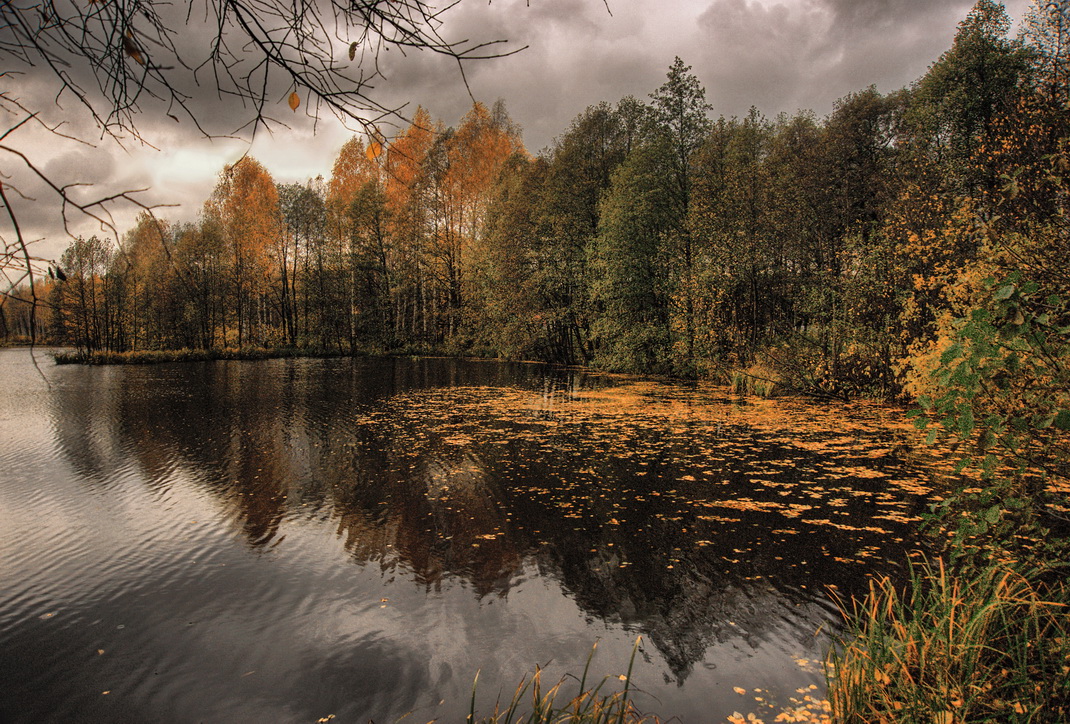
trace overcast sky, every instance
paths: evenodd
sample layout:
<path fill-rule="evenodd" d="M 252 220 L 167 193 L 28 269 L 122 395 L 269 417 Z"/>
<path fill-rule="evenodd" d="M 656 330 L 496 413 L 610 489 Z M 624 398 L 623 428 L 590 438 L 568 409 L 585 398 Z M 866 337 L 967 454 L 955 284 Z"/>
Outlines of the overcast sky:
<path fill-rule="evenodd" d="M 599 0 L 464 0 L 446 15 L 445 35 L 455 39 L 509 39 L 511 48 L 529 47 L 513 57 L 469 64 L 466 75 L 474 97 L 488 104 L 503 98 L 513 119 L 523 127 L 525 144 L 533 154 L 550 144 L 587 105 L 633 95 L 643 100 L 662 83 L 675 55 L 681 57 L 704 86 L 715 116 L 744 115 L 752 104 L 768 116 L 809 108 L 822 117 L 829 113 L 836 99 L 872 84 L 885 94 L 916 80 L 951 44 L 957 26 L 974 3 L 963 0 L 609 0 L 611 15 Z M 320 174 L 327 176 L 339 147 L 352 134 L 331 118 L 321 119 L 314 134 L 310 118 L 285 108 L 283 94 L 276 114 L 291 126 L 258 136 L 250 149 L 247 141 L 203 141 L 192 125 L 149 114 L 138 120 L 143 136 L 159 150 L 131 145 L 124 151 L 102 141 L 95 149 L 24 135 L 18 140 L 56 180 L 94 182 L 97 190 L 147 188 L 143 201 L 179 205 L 159 212 L 164 219 L 195 220 L 222 167 L 248 151 L 269 169 L 277 182 L 301 181 Z M 455 65 L 425 53 L 401 57 L 396 51 L 381 58 L 388 78 L 377 87 L 378 99 L 388 105 L 422 104 L 448 125 L 455 124 L 472 104 Z M 34 252 L 45 258 L 57 258 L 69 241 L 56 226 L 59 211 L 42 202 L 16 201 L 25 236 L 38 239 Z M 216 128 L 236 127 L 236 111 L 206 91 L 199 107 Z M 16 80 L 16 89 L 34 102 L 52 105 L 53 93 L 30 74 Z M 1006 2 L 1012 20 L 1017 22 L 1029 7 L 1029 0 Z M 116 217 L 121 228 L 130 224 L 132 214 Z M 9 172 L 11 158 L 2 158 L 0 170 Z M 96 230 L 84 224 L 75 232 L 89 234 Z"/>

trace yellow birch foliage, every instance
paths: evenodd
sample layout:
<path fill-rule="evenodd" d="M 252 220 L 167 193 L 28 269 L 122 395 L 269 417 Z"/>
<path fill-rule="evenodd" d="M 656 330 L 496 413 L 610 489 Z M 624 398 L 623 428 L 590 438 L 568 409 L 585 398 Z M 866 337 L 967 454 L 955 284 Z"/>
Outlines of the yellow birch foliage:
<path fill-rule="evenodd" d="M 380 172 L 374 156 L 368 153 L 368 149 L 361 138 L 354 136 L 342 146 L 334 163 L 327 191 L 327 205 L 332 233 L 339 239 L 347 238 L 350 224 L 347 212 L 350 205 L 360 190 L 368 183 L 377 180 Z"/>

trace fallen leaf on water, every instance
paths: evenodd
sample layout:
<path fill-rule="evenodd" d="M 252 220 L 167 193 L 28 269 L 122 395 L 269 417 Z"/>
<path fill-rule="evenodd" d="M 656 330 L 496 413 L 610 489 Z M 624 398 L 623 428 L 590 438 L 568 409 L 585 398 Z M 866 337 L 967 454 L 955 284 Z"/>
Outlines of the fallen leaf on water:
<path fill-rule="evenodd" d="M 736 693 L 740 695 L 744 695 L 747 693 L 745 688 L 736 686 L 738 687 L 733 687 L 733 689 Z"/>

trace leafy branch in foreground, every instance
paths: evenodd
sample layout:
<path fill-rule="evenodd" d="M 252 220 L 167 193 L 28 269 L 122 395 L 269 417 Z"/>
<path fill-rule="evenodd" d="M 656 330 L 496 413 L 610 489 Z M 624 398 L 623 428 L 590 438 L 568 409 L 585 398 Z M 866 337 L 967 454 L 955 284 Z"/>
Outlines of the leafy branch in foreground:
<path fill-rule="evenodd" d="M 948 440 L 959 455 L 956 473 L 968 472 L 958 490 L 935 507 L 935 522 L 946 530 L 951 554 L 957 558 L 977 558 L 984 566 L 994 554 L 1012 560 L 1025 559 L 1042 567 L 1062 565 L 1070 520 L 1070 271 L 1070 228 L 1065 211 L 1067 156 L 1064 151 L 1046 157 L 1033 175 L 1043 177 L 1056 204 L 1040 221 L 1016 210 L 1024 194 L 1034 194 L 1012 174 L 1006 175 L 1001 201 L 985 216 L 977 214 L 972 233 L 983 239 L 981 256 L 966 267 L 948 292 L 957 309 L 943 318 L 927 364 L 921 360 L 925 394 L 919 395 L 915 426 L 928 431 L 927 441 Z"/>
<path fill-rule="evenodd" d="M 961 455 L 957 470 L 973 469 L 979 473 L 979 482 L 971 480 L 956 495 L 942 502 L 937 511 L 946 516 L 959 506 L 963 508 L 948 522 L 953 531 L 951 546 L 957 555 L 972 554 L 999 544 L 1020 552 L 1051 544 L 1048 525 L 1067 522 L 1067 485 L 1070 475 L 1070 299 L 1059 293 L 1045 293 L 1036 282 L 1025 280 L 1019 272 L 984 280 L 984 304 L 954 322 L 950 345 L 943 351 L 934 375 L 938 391 L 918 399 L 928 416 L 917 415 L 916 426 L 928 429 L 929 443 L 938 438 L 939 428 L 929 426 L 933 420 L 958 443 Z"/>

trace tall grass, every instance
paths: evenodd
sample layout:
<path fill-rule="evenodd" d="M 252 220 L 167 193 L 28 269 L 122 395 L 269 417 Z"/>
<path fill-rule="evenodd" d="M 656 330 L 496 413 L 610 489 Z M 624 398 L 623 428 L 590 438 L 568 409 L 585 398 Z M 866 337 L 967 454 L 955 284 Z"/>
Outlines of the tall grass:
<path fill-rule="evenodd" d="M 781 382 L 781 377 L 778 372 L 757 362 L 745 370 L 735 369 L 730 372 L 729 384 L 734 393 L 739 394 L 753 395 L 765 398 L 771 398 L 780 392 Z"/>
<path fill-rule="evenodd" d="M 846 612 L 851 626 L 828 659 L 829 695 L 835 722 L 966 724 L 977 722 L 1028 722 L 1040 724 L 1070 721 L 1070 624 L 1064 583 L 1048 589 L 1032 578 L 1000 564 L 952 573 L 940 561 L 916 566 L 903 593 L 887 578 L 872 578 L 868 595 Z"/>
<path fill-rule="evenodd" d="M 616 677 L 606 677 L 588 690 L 587 683 L 590 666 L 597 646 L 592 647 L 581 677 L 578 681 L 578 694 L 566 699 L 562 690 L 569 687 L 569 677 L 562 678 L 547 689 L 542 680 L 542 671 L 538 666 L 532 676 L 521 681 L 508 703 L 496 702 L 492 714 L 481 717 L 476 716 L 476 691 L 478 684 L 478 673 L 473 684 L 470 711 L 465 724 L 656 724 L 661 720 L 640 713 L 632 703 L 631 678 L 635 657 L 642 637 L 638 637 L 633 646 L 627 674 L 620 678 L 624 683 L 623 689 L 607 693 L 603 690 L 609 682 L 616 681 Z"/>

